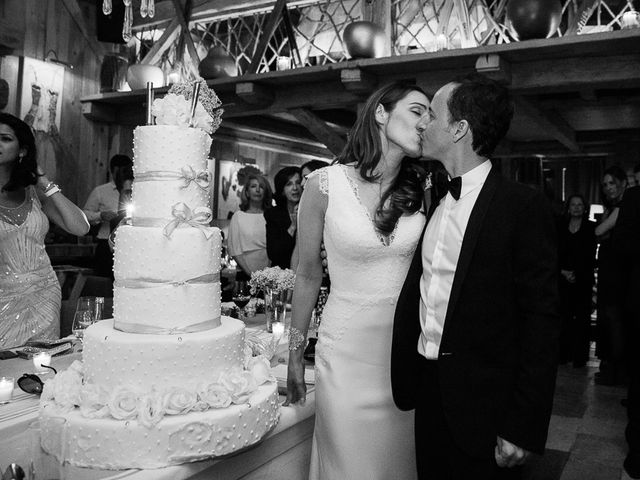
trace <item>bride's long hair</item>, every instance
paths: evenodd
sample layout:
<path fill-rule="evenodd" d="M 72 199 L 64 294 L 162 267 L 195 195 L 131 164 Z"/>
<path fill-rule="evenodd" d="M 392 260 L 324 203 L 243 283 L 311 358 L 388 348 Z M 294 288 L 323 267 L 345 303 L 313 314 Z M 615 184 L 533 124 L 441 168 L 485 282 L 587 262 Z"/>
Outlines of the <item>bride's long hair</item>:
<path fill-rule="evenodd" d="M 387 112 L 391 112 L 399 101 L 413 91 L 426 95 L 422 89 L 416 85 L 399 82 L 395 82 L 384 86 L 373 93 L 367 100 L 348 136 L 347 144 L 333 163 L 346 164 L 354 164 L 364 181 L 375 182 L 381 175 L 374 173 L 376 168 L 381 160 L 383 151 L 379 127 L 375 119 L 375 112 L 378 105 L 382 105 Z M 421 184 L 426 174 L 425 170 L 421 167 L 416 159 L 405 157 L 402 161 L 399 173 L 393 184 L 384 192 L 377 208 L 374 221 L 378 231 L 384 234 L 391 234 L 400 216 L 405 213 L 413 213 L 420 209 L 422 204 L 423 192 Z"/>

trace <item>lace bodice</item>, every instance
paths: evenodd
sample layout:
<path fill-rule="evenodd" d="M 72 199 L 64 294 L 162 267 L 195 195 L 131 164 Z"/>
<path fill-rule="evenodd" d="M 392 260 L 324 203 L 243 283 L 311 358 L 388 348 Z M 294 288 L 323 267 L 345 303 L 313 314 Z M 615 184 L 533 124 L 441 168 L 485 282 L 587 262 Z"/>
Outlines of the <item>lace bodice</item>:
<path fill-rule="evenodd" d="M 367 304 L 396 299 L 404 282 L 406 274 L 425 222 L 425 217 L 420 211 L 412 215 L 400 217 L 393 233 L 387 238 L 382 237 L 377 231 L 366 207 L 360 202 L 357 185 L 349 177 L 343 165 L 333 165 L 316 171 L 321 191 L 328 195 L 328 203 L 325 215 L 324 240 L 331 283 L 331 296 L 347 299 L 354 304 Z"/>

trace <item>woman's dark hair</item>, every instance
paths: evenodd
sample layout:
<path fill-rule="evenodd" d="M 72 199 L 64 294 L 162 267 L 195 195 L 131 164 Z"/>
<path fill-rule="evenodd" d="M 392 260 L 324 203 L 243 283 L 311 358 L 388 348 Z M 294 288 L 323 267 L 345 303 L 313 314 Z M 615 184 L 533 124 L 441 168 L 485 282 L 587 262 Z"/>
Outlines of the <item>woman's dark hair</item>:
<path fill-rule="evenodd" d="M 312 172 L 321 168 L 328 166 L 328 163 L 324 161 L 320 160 L 311 160 L 301 165 L 300 169 L 301 171 L 305 169 L 305 168 L 311 171 Z"/>
<path fill-rule="evenodd" d="M 116 154 L 111 157 L 109 164 L 109 168 L 112 175 L 116 169 L 124 167 L 132 167 L 132 161 L 130 157 L 126 155 L 122 154 Z"/>
<path fill-rule="evenodd" d="M 577 198 L 581 200 L 584 206 L 584 211 L 583 216 L 585 219 L 589 217 L 589 212 L 590 208 L 588 203 L 583 195 L 578 193 L 575 193 L 567 197 L 564 208 L 565 217 L 569 217 L 569 210 L 570 204 L 572 199 Z"/>
<path fill-rule="evenodd" d="M 477 154 L 486 157 L 491 155 L 498 144 L 505 136 L 509 128 L 514 112 L 514 107 L 507 88 L 483 75 L 477 73 L 473 73 L 459 78 L 453 82 L 458 84 L 450 94 L 447 104 L 450 115 L 450 123 L 465 120 L 469 123 L 473 138 L 472 147 Z"/>
<path fill-rule="evenodd" d="M 618 180 L 622 182 L 627 182 L 627 177 L 626 172 L 618 165 L 612 165 L 604 170 L 603 175 L 603 179 L 607 174 Z"/>
<path fill-rule="evenodd" d="M 246 211 L 250 205 L 250 200 L 248 194 L 248 188 L 251 181 L 256 180 L 262 187 L 264 192 L 262 206 L 263 212 L 272 207 L 272 190 L 268 180 L 262 175 L 255 173 L 249 173 L 246 177 L 243 189 L 240 196 L 240 211 Z"/>
<path fill-rule="evenodd" d="M 3 191 L 15 191 L 37 183 L 38 174 L 37 171 L 37 151 L 35 142 L 35 138 L 31 129 L 26 123 L 11 114 L 0 112 L 0 124 L 4 124 L 11 128 L 17 137 L 20 149 L 26 150 L 25 155 L 21 158 L 17 159 L 11 171 L 9 181 L 1 187 Z"/>
<path fill-rule="evenodd" d="M 369 97 L 349 134 L 346 146 L 336 159 L 334 163 L 345 164 L 355 163 L 355 167 L 364 181 L 373 182 L 380 176 L 374 173 L 382 157 L 382 143 L 379 126 L 375 118 L 375 113 L 379 104 L 388 112 L 392 112 L 398 102 L 414 91 L 426 95 L 422 89 L 416 85 L 398 82 L 385 85 L 376 91 Z M 390 234 L 394 229 L 398 219 L 404 213 L 413 213 L 420 209 L 422 204 L 423 192 L 421 184 L 425 177 L 425 171 L 419 164 L 417 160 L 406 157 L 402 161 L 399 173 L 395 181 L 383 194 L 377 209 L 374 221 L 378 231 L 384 234 Z"/>
<path fill-rule="evenodd" d="M 289 166 L 283 168 L 277 172 L 274 178 L 274 197 L 277 207 L 286 207 L 287 201 L 286 197 L 284 195 L 284 188 L 289 180 L 291 178 L 295 175 L 301 176 L 301 170 L 299 167 Z"/>

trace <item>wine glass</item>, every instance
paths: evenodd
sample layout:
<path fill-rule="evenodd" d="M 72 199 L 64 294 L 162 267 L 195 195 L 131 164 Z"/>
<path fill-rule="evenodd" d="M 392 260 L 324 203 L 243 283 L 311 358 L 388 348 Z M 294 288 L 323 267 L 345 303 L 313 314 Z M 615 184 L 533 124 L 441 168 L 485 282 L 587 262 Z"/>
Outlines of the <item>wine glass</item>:
<path fill-rule="evenodd" d="M 82 343 L 84 334 L 84 330 L 89 326 L 94 323 L 94 315 L 91 311 L 85 310 L 76 311 L 72 325 L 72 331 L 75 336 L 80 342 L 82 349 Z"/>
<path fill-rule="evenodd" d="M 84 296 L 78 299 L 76 308 L 76 312 L 83 311 L 89 312 L 92 318 L 92 322 L 98 321 L 102 319 L 104 303 L 104 297 Z"/>
<path fill-rule="evenodd" d="M 232 300 L 239 309 L 240 320 L 244 320 L 244 308 L 249 302 L 251 298 L 250 292 L 250 288 L 246 281 L 236 281 L 232 298 Z"/>

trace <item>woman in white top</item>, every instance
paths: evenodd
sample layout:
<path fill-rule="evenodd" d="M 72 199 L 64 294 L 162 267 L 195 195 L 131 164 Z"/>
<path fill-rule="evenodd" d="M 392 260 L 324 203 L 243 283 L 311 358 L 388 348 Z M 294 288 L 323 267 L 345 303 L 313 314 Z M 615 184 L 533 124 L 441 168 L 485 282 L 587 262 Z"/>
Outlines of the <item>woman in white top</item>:
<path fill-rule="evenodd" d="M 272 191 L 267 179 L 260 175 L 252 174 L 247 177 L 245 187 L 242 192 L 240 210 L 234 213 L 229 226 L 229 232 L 227 245 L 229 254 L 234 258 L 240 268 L 236 276 L 236 280 L 248 280 L 252 272 L 269 266 L 270 264 L 267 254 L 266 243 L 266 224 L 264 216 L 264 211 L 272 207 Z"/>

